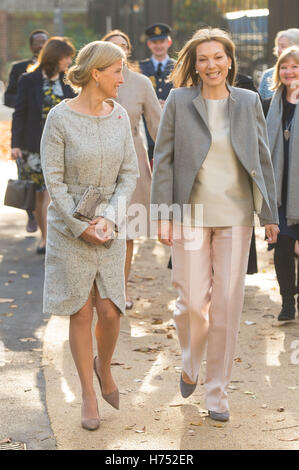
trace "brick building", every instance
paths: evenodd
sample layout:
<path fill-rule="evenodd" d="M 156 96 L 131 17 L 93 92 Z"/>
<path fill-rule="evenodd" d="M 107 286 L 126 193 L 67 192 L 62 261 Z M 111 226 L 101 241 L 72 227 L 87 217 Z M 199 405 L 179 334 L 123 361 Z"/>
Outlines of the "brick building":
<path fill-rule="evenodd" d="M 58 34 L 56 21 L 59 20 L 59 15 L 62 11 L 65 28 L 74 28 L 74 25 L 80 25 L 81 28 L 88 26 L 88 0 L 0 0 L 0 80 L 6 81 L 11 61 L 20 60 L 30 55 L 28 44 L 28 36 L 32 30 L 39 28 L 48 30 L 50 34 Z"/>

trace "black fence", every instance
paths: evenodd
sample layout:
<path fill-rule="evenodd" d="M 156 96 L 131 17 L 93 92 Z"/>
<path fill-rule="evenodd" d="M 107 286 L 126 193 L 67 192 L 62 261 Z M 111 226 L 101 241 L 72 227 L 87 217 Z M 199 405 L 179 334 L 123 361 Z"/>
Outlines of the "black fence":
<path fill-rule="evenodd" d="M 174 58 L 184 43 L 199 27 L 208 26 L 219 27 L 229 31 L 237 47 L 237 54 L 240 70 L 244 73 L 252 75 L 257 83 L 262 70 L 269 65 L 267 60 L 268 48 L 268 21 L 269 15 L 268 0 L 91 0 L 89 14 L 89 24 L 100 36 L 105 34 L 107 30 L 118 28 L 123 30 L 129 35 L 133 45 L 133 58 L 140 59 L 148 55 L 144 30 L 147 25 L 155 21 L 166 22 L 172 26 L 173 32 L 173 45 L 170 53 Z"/>

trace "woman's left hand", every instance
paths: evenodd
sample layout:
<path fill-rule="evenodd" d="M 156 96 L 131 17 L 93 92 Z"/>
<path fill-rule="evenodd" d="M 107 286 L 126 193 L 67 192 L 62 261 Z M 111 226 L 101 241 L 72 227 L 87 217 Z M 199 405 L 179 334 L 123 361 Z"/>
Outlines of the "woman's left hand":
<path fill-rule="evenodd" d="M 90 225 L 95 226 L 95 232 L 97 236 L 100 240 L 108 240 L 114 237 L 114 226 L 113 222 L 110 221 L 101 216 L 96 218 L 89 222 Z"/>
<path fill-rule="evenodd" d="M 266 224 L 265 227 L 265 232 L 267 241 L 271 244 L 275 244 L 277 241 L 277 237 L 280 231 L 278 225 L 274 224 Z"/>

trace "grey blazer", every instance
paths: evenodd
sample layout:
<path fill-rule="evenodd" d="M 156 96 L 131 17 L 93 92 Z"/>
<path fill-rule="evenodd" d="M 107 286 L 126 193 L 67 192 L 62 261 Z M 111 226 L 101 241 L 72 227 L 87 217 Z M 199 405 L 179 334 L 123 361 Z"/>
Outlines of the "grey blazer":
<path fill-rule="evenodd" d="M 284 87 L 280 87 L 275 93 L 271 101 L 270 107 L 267 116 L 267 124 L 270 148 L 274 170 L 277 192 L 277 202 L 279 208 L 281 204 L 282 187 L 284 168 L 284 143 L 282 125 L 283 107 L 282 94 Z M 297 105 L 295 109 L 289 145 L 289 163 L 288 174 L 287 197 L 286 217 L 288 225 L 294 225 L 299 223 L 299 106 Z"/>
<path fill-rule="evenodd" d="M 195 178 L 209 151 L 211 144 L 211 134 L 209 130 L 207 113 L 205 104 L 201 94 L 201 86 L 196 87 L 172 89 L 164 107 L 157 137 L 154 155 L 154 167 L 151 197 L 151 203 L 156 205 L 165 204 L 169 206 L 177 204 L 183 214 L 183 205 L 188 203 Z M 230 92 L 229 101 L 229 109 L 232 146 L 240 162 L 247 172 L 251 179 L 255 212 L 259 215 L 261 225 L 272 223 L 278 224 L 278 217 L 274 176 L 269 147 L 266 124 L 258 93 L 233 87 L 228 87 Z M 156 220 L 164 217 L 155 210 L 152 210 L 152 219 Z"/>

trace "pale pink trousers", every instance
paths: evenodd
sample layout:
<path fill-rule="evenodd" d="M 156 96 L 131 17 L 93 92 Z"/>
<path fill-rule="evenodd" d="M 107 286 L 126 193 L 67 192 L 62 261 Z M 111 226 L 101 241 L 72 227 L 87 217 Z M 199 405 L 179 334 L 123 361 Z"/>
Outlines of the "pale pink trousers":
<path fill-rule="evenodd" d="M 182 353 L 182 361 L 183 369 L 192 381 L 196 382 L 204 353 L 206 352 L 205 404 L 207 409 L 218 412 L 224 412 L 229 410 L 227 395 L 227 387 L 230 381 L 244 299 L 244 290 L 250 244 L 252 233 L 252 227 L 244 226 L 208 228 L 197 227 L 184 234 L 179 233 L 180 226 L 174 226 L 174 241 L 172 249 L 172 281 L 178 292 L 174 313 L 174 318 Z"/>

